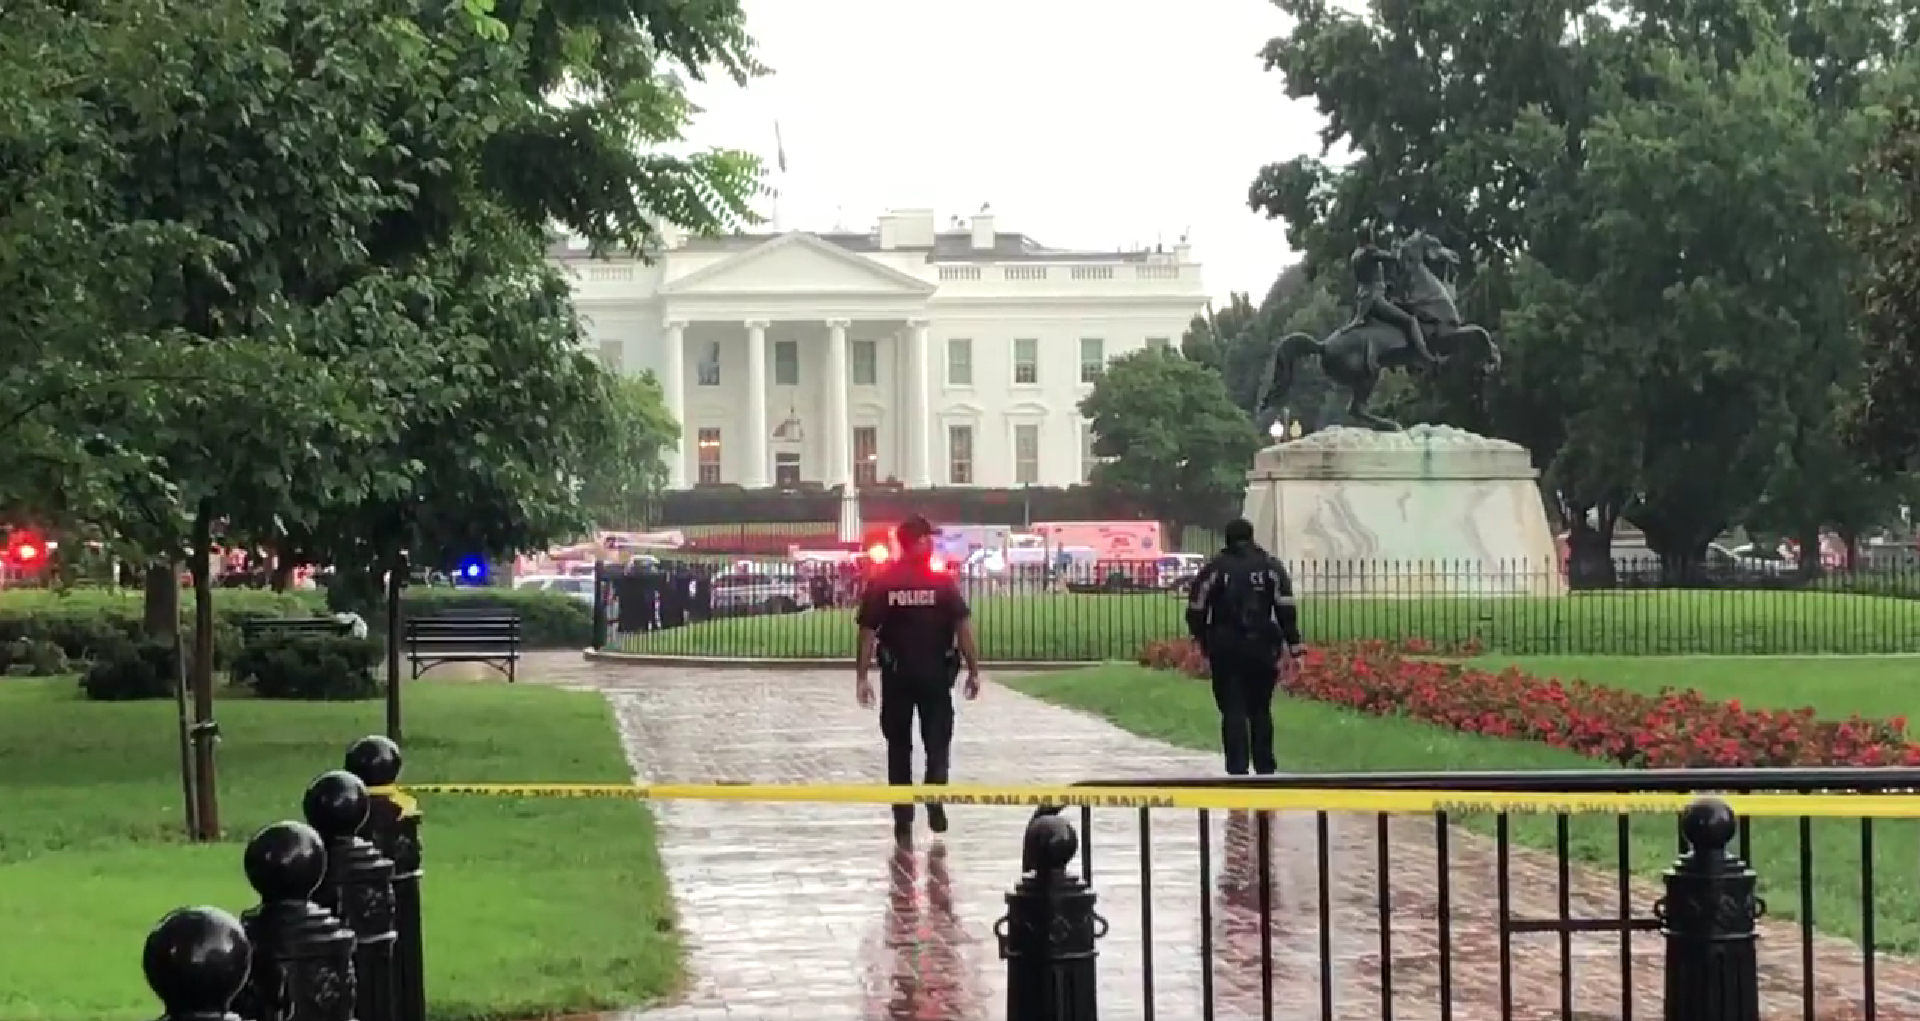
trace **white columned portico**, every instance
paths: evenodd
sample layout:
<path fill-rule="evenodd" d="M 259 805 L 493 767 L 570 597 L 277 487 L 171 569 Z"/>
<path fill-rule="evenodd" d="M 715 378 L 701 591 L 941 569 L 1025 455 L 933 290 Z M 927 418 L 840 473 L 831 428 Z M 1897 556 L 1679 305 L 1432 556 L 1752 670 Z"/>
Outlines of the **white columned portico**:
<path fill-rule="evenodd" d="M 825 416 L 828 434 L 824 447 L 827 460 L 824 481 L 828 487 L 850 487 L 852 482 L 850 443 L 848 340 L 849 319 L 842 318 L 828 319 L 827 397 Z"/>
<path fill-rule="evenodd" d="M 770 486 L 770 466 L 768 413 L 766 332 L 770 324 L 767 320 L 750 320 L 745 323 L 748 333 L 747 367 L 748 395 L 747 451 L 749 463 L 741 485 L 749 488 L 765 488 Z"/>
<path fill-rule="evenodd" d="M 907 355 L 907 380 L 904 404 L 907 428 L 907 484 L 917 489 L 932 486 L 932 466 L 930 456 L 931 411 L 929 396 L 930 362 L 929 343 L 929 320 L 921 318 L 908 320 L 910 330 Z"/>
<path fill-rule="evenodd" d="M 687 484 L 689 451 L 694 441 L 685 412 L 685 386 L 684 353 L 686 320 L 669 319 L 664 323 L 665 353 L 661 380 L 666 408 L 678 427 L 678 439 L 668 460 L 668 487 L 675 489 L 685 488 Z"/>

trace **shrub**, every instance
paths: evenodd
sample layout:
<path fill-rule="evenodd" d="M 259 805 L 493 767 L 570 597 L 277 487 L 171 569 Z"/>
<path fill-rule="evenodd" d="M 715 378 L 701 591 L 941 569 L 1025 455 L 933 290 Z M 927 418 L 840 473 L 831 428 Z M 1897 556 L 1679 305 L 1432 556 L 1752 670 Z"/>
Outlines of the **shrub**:
<path fill-rule="evenodd" d="M 451 610 L 493 610 L 521 615 L 523 640 L 528 648 L 585 648 L 592 641 L 592 612 L 591 605 L 563 593 L 501 588 L 408 588 L 402 596 L 403 613 L 424 616 Z M 376 627 L 385 625 L 383 615 L 379 621 L 369 618 L 369 623 Z"/>
<path fill-rule="evenodd" d="M 62 591 L 38 590 L 10 590 L 0 595 L 0 649 L 15 650 L 41 643 L 57 648 L 65 660 L 92 660 L 124 647 L 145 643 L 141 593 L 109 589 L 78 589 Z M 218 590 L 215 594 L 215 666 L 225 666 L 239 646 L 239 623 L 246 618 L 262 616 L 308 616 L 321 611 L 318 593 L 278 593 L 250 590 Z M 63 673 L 68 667 L 43 650 L 21 658 L 11 651 L 3 652 L 8 670 L 24 665 L 37 673 Z M 181 627 L 190 636 L 193 623 L 192 595 L 182 592 Z"/>
<path fill-rule="evenodd" d="M 97 658 L 82 676 L 80 684 L 88 699 L 98 701 L 126 701 L 169 698 L 174 695 L 177 675 L 174 649 L 170 644 L 154 642 L 128 643 L 113 647 Z"/>
<path fill-rule="evenodd" d="M 1410 655 L 1385 643 L 1371 642 L 1309 649 L 1304 669 L 1288 693 L 1378 716 L 1400 715 L 1456 730 L 1495 737 L 1537 741 L 1635 768 L 1847 767 L 1920 766 L 1920 746 L 1908 741 L 1905 718 L 1828 720 L 1818 718 L 1812 708 L 1773 710 L 1708 699 L 1695 690 L 1667 689 L 1652 695 L 1583 682 L 1534 677 L 1514 668 L 1494 672 Z M 1189 642 L 1154 642 L 1142 650 L 1140 663 L 1204 677 L 1206 663 Z"/>
<path fill-rule="evenodd" d="M 231 673 L 234 683 L 247 686 L 262 698 L 319 701 L 345 701 L 372 698 L 380 691 L 376 670 L 382 656 L 382 644 L 374 639 L 345 636 L 296 634 L 292 635 L 262 635 L 247 644 L 235 657 Z"/>

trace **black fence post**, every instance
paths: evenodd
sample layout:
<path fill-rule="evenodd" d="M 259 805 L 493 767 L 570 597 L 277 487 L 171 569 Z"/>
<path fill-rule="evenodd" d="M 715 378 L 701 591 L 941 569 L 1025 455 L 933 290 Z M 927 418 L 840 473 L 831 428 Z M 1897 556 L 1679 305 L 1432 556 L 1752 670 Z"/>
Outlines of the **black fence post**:
<path fill-rule="evenodd" d="M 355 936 L 354 968 L 358 986 L 355 1007 L 356 1021 L 394 1021 L 396 1006 L 393 966 L 394 933 L 393 862 L 379 853 L 372 843 L 356 835 L 369 815 L 370 799 L 364 784 L 351 773 L 338 770 L 322 774 L 309 788 L 303 799 L 303 811 L 309 824 L 318 832 L 326 847 L 326 874 L 315 896 L 316 903 L 336 913 Z"/>
<path fill-rule="evenodd" d="M 591 643 L 593 650 L 604 650 L 608 645 L 609 603 L 611 583 L 604 570 L 604 562 L 596 559 L 593 572 L 592 634 Z"/>
<path fill-rule="evenodd" d="M 266 826 L 251 839 L 244 852 L 243 865 L 247 881 L 261 899 L 259 904 L 242 915 L 242 922 L 257 951 L 252 974 L 236 1008 L 249 1021 L 353 1021 L 357 982 L 353 964 L 356 937 L 332 914 L 310 900 L 327 875 L 327 855 L 320 835 L 307 824 L 289 821 Z"/>
<path fill-rule="evenodd" d="M 404 762 L 399 746 L 385 737 L 375 735 L 356 741 L 345 754 L 345 768 L 366 784 L 372 801 L 362 835 L 372 842 L 379 853 L 393 861 L 394 932 L 393 975 L 396 998 L 396 1021 L 426 1021 L 421 893 L 422 859 L 420 836 L 422 814 L 416 801 L 397 788 Z"/>
<path fill-rule="evenodd" d="M 1665 895 L 1655 904 L 1655 913 L 1665 940 L 1665 1021 L 1756 1021 L 1760 1020 L 1756 921 L 1764 914 L 1765 904 L 1756 894 L 1756 872 L 1727 849 L 1739 829 L 1736 817 L 1725 801 L 1711 797 L 1697 799 L 1684 813 L 1680 826 L 1689 848 L 1664 875 Z"/>
<path fill-rule="evenodd" d="M 1007 1021 L 1097 1021 L 1097 939 L 1105 935 L 1107 924 L 1095 911 L 1096 894 L 1081 880 L 1066 871 L 1078 848 L 1078 838 L 1068 820 L 1043 810 L 1028 823 L 1023 846 L 1023 877 L 1006 899 L 1008 914 L 995 926 L 1001 959 L 1008 963 Z"/>
<path fill-rule="evenodd" d="M 227 1010 L 248 979 L 253 949 L 240 923 L 226 912 L 214 907 L 178 909 L 163 917 L 146 938 L 141 963 L 147 984 L 164 1006 L 160 1021 L 238 1021 Z"/>

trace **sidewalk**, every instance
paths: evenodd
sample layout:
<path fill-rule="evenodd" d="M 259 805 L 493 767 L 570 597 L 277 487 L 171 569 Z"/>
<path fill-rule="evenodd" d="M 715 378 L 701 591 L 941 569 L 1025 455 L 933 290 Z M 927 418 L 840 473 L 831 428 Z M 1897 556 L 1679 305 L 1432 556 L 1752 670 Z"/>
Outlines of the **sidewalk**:
<path fill-rule="evenodd" d="M 1004 975 L 992 931 L 1017 872 L 1026 809 L 954 807 L 952 832 L 936 840 L 922 826 L 912 850 L 896 849 L 885 807 L 668 802 L 654 806 L 690 956 L 690 989 L 677 1005 L 622 1014 L 617 1021 L 987 1021 L 1004 1016 Z M 1152 940 L 1144 945 L 1140 812 L 1096 813 L 1094 884 L 1112 931 L 1100 944 L 1102 1016 L 1139 1019 L 1150 994 L 1158 1018 L 1181 1021 L 1203 1017 L 1202 897 L 1210 903 L 1214 1016 L 1224 1019 L 1261 1018 L 1261 959 L 1252 819 L 1246 813 L 1213 813 L 1208 829 L 1212 889 L 1202 889 L 1196 814 L 1153 812 L 1148 835 Z M 527 673 L 549 682 L 603 689 L 613 705 L 637 776 L 649 781 L 878 782 L 883 776 L 876 718 L 855 706 L 846 673 L 684 670 L 581 663 Z M 1194 776 L 1218 769 L 1213 758 L 1138 737 L 1099 721 L 990 685 L 978 702 L 961 706 L 954 757 L 955 777 L 969 782 L 1050 783 L 1100 776 Z M 1329 820 L 1332 1017 L 1374 1021 L 1382 1016 L 1377 820 L 1337 815 Z M 1395 818 L 1386 840 L 1393 1017 L 1405 1021 L 1440 1017 L 1439 901 L 1433 825 L 1427 819 Z M 1274 816 L 1272 952 L 1275 1018 L 1321 1017 L 1321 958 L 1315 817 L 1298 812 Z M 1500 1017 L 1493 842 L 1454 830 L 1450 834 L 1452 1016 L 1462 1021 Z M 1620 941 L 1606 934 L 1571 940 L 1574 1018 L 1620 1018 Z M 1560 1018 L 1561 963 L 1557 936 L 1515 936 L 1512 973 L 1515 1018 Z M 1767 923 L 1763 940 L 1764 1009 L 1769 1016 L 1801 1016 L 1798 926 Z M 1817 939 L 1818 1019 L 1860 1018 L 1861 961 L 1850 943 Z M 1515 917 L 1548 918 L 1556 915 L 1556 868 L 1550 855 L 1515 850 L 1510 884 Z M 1882 957 L 1877 965 L 1881 1021 L 1920 1021 L 1920 965 Z M 1661 943 L 1644 934 L 1632 942 L 1634 1018 L 1659 1018 Z M 1571 902 L 1576 918 L 1615 915 L 1620 891 L 1611 874 L 1575 869 Z M 1635 914 L 1645 916 L 1659 892 L 1652 884 L 1634 883 Z"/>

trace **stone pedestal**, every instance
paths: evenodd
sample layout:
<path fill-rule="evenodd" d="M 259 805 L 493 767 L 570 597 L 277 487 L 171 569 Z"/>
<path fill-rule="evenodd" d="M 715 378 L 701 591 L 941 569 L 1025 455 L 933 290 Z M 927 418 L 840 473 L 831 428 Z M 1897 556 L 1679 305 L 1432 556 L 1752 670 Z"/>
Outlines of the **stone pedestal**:
<path fill-rule="evenodd" d="M 1244 514 L 1255 526 L 1257 540 L 1292 569 L 1296 589 L 1304 594 L 1392 597 L 1516 595 L 1564 595 L 1567 586 L 1528 452 L 1516 444 L 1444 426 L 1416 425 L 1401 433 L 1337 427 L 1259 451 L 1250 472 Z"/>

